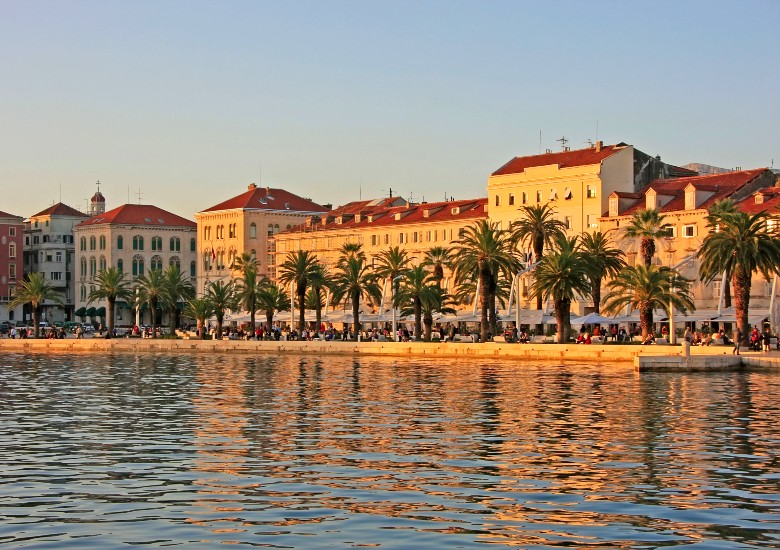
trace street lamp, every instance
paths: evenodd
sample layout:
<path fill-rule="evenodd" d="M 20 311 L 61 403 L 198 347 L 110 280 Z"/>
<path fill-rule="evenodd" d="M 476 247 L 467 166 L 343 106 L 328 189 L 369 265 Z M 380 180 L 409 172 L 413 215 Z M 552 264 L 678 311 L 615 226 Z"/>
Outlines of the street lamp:
<path fill-rule="evenodd" d="M 397 342 L 397 321 L 396 317 L 395 296 L 395 290 L 396 282 L 403 278 L 405 275 L 399 275 L 392 279 L 391 284 L 391 297 L 392 319 L 392 340 Z"/>

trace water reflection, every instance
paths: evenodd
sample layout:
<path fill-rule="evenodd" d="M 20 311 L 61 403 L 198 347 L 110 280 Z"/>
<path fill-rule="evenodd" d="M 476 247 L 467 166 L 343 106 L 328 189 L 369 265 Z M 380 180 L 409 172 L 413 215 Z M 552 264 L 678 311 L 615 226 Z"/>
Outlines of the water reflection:
<path fill-rule="evenodd" d="M 758 374 L 637 374 L 621 368 L 566 365 L 529 367 L 491 362 L 449 365 L 382 359 L 217 356 L 5 356 L 0 369 L 0 543 L 103 548 L 128 544 L 212 546 L 221 543 L 285 547 L 379 546 L 389 548 L 468 546 L 486 543 L 532 547 L 652 548 L 682 544 L 700 548 L 774 547 L 780 544 L 777 447 L 780 442 L 780 411 L 774 397 L 780 388 L 777 376 Z"/>

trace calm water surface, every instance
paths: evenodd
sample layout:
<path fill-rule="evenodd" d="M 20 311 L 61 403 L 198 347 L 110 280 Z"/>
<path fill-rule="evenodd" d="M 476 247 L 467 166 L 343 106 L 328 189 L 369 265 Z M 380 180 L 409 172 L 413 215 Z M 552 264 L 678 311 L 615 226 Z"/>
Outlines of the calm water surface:
<path fill-rule="evenodd" d="M 0 356 L 0 546 L 45 548 L 113 548 L 134 545 L 212 547 L 225 543 L 278 548 L 373 547 L 392 548 L 474 547 L 487 544 L 528 548 L 653 548 L 684 545 L 690 548 L 767 548 L 780 546 L 780 374 L 636 374 L 624 367 L 545 365 L 519 368 L 515 363 L 480 362 L 444 364 L 386 359 L 136 355 L 7 355 Z"/>

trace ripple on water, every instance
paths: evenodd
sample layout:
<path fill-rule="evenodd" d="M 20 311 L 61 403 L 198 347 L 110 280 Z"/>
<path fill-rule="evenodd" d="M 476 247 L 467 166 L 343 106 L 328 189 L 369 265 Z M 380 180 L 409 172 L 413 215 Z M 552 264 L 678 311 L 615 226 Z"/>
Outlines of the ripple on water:
<path fill-rule="evenodd" d="M 621 368 L 574 365 L 521 366 L 500 362 L 440 365 L 433 361 L 382 359 L 144 355 L 86 356 L 8 355 L 0 374 L 0 542 L 15 546 L 101 548 L 130 544 L 207 547 L 223 543 L 275 547 L 379 546 L 386 548 L 469 546 L 488 543 L 534 547 L 653 548 L 685 544 L 689 548 L 766 548 L 778 546 L 780 410 L 776 401 L 780 383 L 774 376 L 748 373 L 641 375 Z"/>

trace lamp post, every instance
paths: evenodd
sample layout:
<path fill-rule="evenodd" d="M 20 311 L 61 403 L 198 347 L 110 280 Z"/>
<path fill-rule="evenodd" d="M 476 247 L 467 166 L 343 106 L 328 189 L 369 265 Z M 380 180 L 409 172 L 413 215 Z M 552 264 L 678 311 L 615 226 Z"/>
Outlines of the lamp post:
<path fill-rule="evenodd" d="M 392 279 L 391 284 L 391 297 L 392 319 L 392 340 L 397 342 L 397 323 L 395 301 L 395 290 L 396 282 L 403 278 L 403 275 L 399 275 Z"/>

